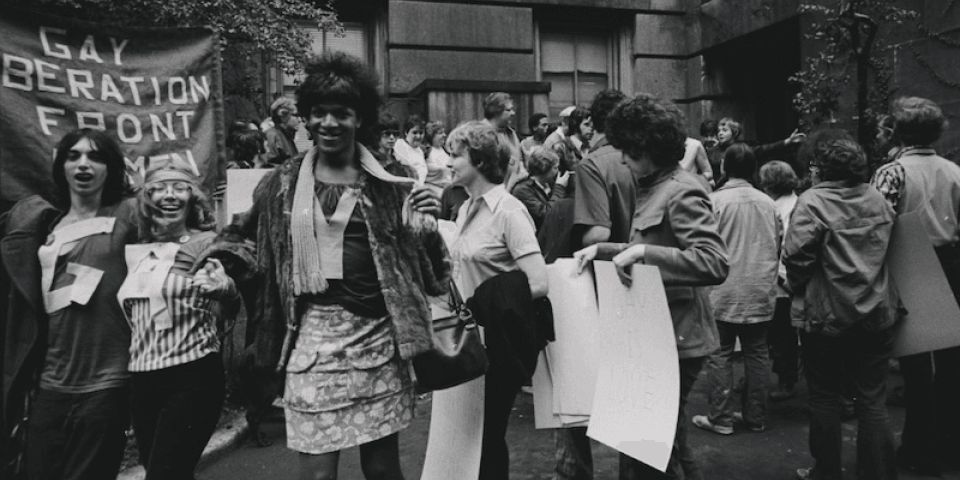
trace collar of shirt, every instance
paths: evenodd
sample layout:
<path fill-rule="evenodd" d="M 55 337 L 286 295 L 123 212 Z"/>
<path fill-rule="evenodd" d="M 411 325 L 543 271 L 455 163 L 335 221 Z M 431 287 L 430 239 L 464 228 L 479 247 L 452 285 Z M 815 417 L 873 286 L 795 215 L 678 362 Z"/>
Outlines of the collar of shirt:
<path fill-rule="evenodd" d="M 677 164 L 656 170 L 653 172 L 642 177 L 636 178 L 636 185 L 639 187 L 650 187 L 668 178 L 672 177 L 675 172 L 680 168 L 678 162 Z"/>
<path fill-rule="evenodd" d="M 482 200 L 490 211 L 495 211 L 497 207 L 507 193 L 503 184 L 498 184 L 480 197 L 477 201 Z"/>
<path fill-rule="evenodd" d="M 536 185 L 549 196 L 551 192 L 552 188 L 549 184 L 542 183 L 538 180 L 534 178 L 533 180 Z"/>
<path fill-rule="evenodd" d="M 738 178 L 729 178 L 729 180 L 722 186 L 717 190 L 723 190 L 735 188 L 753 187 L 747 180 Z"/>
<path fill-rule="evenodd" d="M 575 135 L 569 137 L 571 142 L 578 150 L 581 149 L 583 142 Z"/>

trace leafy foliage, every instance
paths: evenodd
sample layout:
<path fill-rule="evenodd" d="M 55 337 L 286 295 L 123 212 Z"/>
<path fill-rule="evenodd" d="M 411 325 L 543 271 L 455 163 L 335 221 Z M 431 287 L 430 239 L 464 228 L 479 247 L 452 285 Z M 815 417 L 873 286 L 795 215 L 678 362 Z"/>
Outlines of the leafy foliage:
<path fill-rule="evenodd" d="M 809 127 L 825 122 L 830 123 L 838 121 L 836 117 L 842 110 L 844 98 L 857 98 L 856 112 L 861 133 L 870 127 L 876 116 L 887 111 L 893 92 L 890 83 L 893 71 L 884 56 L 886 48 L 885 39 L 905 22 L 918 16 L 914 11 L 897 7 L 887 0 L 835 0 L 812 4 L 802 4 L 799 12 L 815 16 L 815 20 L 805 38 L 823 47 L 817 55 L 807 58 L 803 69 L 789 79 L 800 86 L 800 91 L 794 98 L 794 108 L 801 114 L 804 124 Z M 872 74 L 870 79 L 858 74 L 853 81 L 859 63 Z M 859 89 L 865 89 L 867 96 L 854 95 Z M 859 105 L 864 99 L 867 105 Z"/>
<path fill-rule="evenodd" d="M 301 62 L 310 51 L 310 38 L 299 26 L 308 24 L 338 32 L 342 30 L 332 6 L 333 0 L 315 2 L 308 0 L 0 0 L 2 2 L 22 7 L 110 25 L 154 27 L 208 27 L 220 34 L 224 48 L 233 45 L 242 45 L 241 53 L 247 57 L 262 52 L 272 53 L 283 68 L 291 73 L 298 69 Z"/>

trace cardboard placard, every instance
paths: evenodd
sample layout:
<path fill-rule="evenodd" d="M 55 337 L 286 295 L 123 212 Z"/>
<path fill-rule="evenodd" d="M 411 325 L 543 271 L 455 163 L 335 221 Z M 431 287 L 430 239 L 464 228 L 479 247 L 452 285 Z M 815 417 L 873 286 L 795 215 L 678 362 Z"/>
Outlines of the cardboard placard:
<path fill-rule="evenodd" d="M 898 357 L 943 349 L 960 345 L 960 310 L 931 243 L 918 216 L 914 213 L 899 215 L 893 229 L 886 259 L 892 280 L 908 313 L 898 325 L 892 355 Z"/>

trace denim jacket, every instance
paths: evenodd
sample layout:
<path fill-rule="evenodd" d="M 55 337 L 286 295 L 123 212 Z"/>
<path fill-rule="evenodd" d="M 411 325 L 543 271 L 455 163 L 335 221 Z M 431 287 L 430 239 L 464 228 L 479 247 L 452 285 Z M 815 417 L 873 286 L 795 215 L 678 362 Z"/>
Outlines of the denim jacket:
<path fill-rule="evenodd" d="M 795 299 L 791 313 L 794 325 L 802 327 L 807 331 L 832 336 L 839 336 L 859 322 L 865 331 L 877 331 L 890 327 L 895 323 L 900 304 L 890 279 L 885 259 L 895 217 L 894 211 L 879 192 L 868 184 L 842 181 L 829 181 L 817 184 L 800 196 L 793 212 L 785 243 L 783 260 L 787 270 L 787 283 Z"/>
<path fill-rule="evenodd" d="M 756 189 L 744 179 L 733 178 L 709 196 L 718 219 L 720 234 L 726 244 L 729 257 L 730 271 L 726 281 L 710 290 L 710 300 L 717 321 L 741 324 L 750 324 L 771 321 L 776 298 L 781 229 L 776 205 L 770 197 Z"/>

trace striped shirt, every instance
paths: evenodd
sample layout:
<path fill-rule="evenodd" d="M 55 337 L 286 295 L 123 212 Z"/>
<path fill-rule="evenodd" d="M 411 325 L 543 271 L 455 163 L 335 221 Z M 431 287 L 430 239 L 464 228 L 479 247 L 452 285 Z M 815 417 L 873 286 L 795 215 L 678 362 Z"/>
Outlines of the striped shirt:
<path fill-rule="evenodd" d="M 134 372 L 153 371 L 199 360 L 205 356 L 219 351 L 218 324 L 222 322 L 221 313 L 221 302 L 238 301 L 235 288 L 222 297 L 203 292 L 194 284 L 192 275 L 188 273 L 200 254 L 211 242 L 215 235 L 212 231 L 195 235 L 181 246 L 177 254 L 175 263 L 167 275 L 162 287 L 162 296 L 166 303 L 172 323 L 170 328 L 157 329 L 150 314 L 148 298 L 128 298 L 123 303 L 123 309 L 131 328 L 131 337 L 129 371 Z"/>

